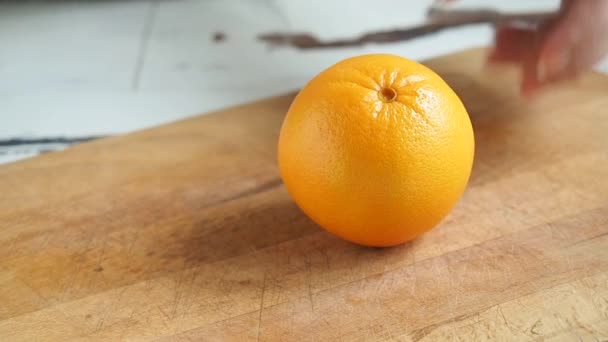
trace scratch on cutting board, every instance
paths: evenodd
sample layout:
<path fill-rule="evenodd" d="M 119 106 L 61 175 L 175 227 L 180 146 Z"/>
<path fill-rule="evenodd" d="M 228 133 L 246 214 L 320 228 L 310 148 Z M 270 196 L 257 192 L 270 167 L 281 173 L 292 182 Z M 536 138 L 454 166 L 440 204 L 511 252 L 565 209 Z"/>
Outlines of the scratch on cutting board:
<path fill-rule="evenodd" d="M 308 296 L 310 304 L 311 310 L 311 312 L 314 312 L 313 298 L 312 287 L 312 268 L 311 266 L 312 262 L 310 259 L 310 255 L 307 254 L 305 262 L 306 264 L 307 275 L 306 279 L 308 284 Z"/>
<path fill-rule="evenodd" d="M 139 234 L 140 230 L 138 229 L 137 228 L 134 232 L 133 236 L 131 239 L 131 241 L 127 250 L 127 255 L 130 256 L 131 256 L 132 252 L 138 238 L 139 238 Z"/>
<path fill-rule="evenodd" d="M 246 197 L 265 192 L 273 189 L 282 185 L 282 180 L 277 177 L 250 189 L 245 190 L 225 198 L 220 199 L 216 202 L 210 203 L 205 207 L 211 207 L 215 206 L 240 199 Z"/>
<path fill-rule="evenodd" d="M 48 300 L 48 298 L 47 298 L 40 293 L 38 289 L 29 284 L 29 283 L 18 277 L 14 278 L 19 282 L 23 284 L 26 288 L 30 289 L 39 299 L 43 300 L 43 302 L 47 302 Z"/>
<path fill-rule="evenodd" d="M 6 255 L 10 257 L 13 252 L 14 247 L 16 244 L 17 239 L 19 238 L 20 234 L 17 234 L 11 241 L 8 246 L 7 251 L 8 251 Z"/>
<path fill-rule="evenodd" d="M 157 307 L 160 313 L 165 317 L 167 321 L 171 320 L 171 318 L 168 313 L 164 311 L 160 305 L 157 306 Z"/>
<path fill-rule="evenodd" d="M 199 274 L 199 270 L 200 270 L 199 266 L 195 266 L 195 267 L 190 268 L 191 276 L 189 280 L 188 284 L 190 299 L 186 301 L 184 305 L 183 312 L 183 316 L 186 316 L 190 311 L 193 305 L 196 301 L 194 300 L 197 296 L 196 287 L 196 281 Z"/>
<path fill-rule="evenodd" d="M 321 253 L 324 255 L 326 264 L 327 270 L 331 270 L 330 259 L 328 251 L 325 249 L 321 249 Z"/>
<path fill-rule="evenodd" d="M 478 312 L 473 313 L 465 314 L 443 321 L 433 324 L 424 327 L 413 331 L 410 335 L 411 340 L 414 342 L 420 341 L 422 339 L 438 328 L 448 323 L 454 323 L 458 322 L 463 321 L 471 317 L 478 315 Z"/>
<path fill-rule="evenodd" d="M 499 313 L 506 327 L 513 332 L 520 332 L 519 330 L 512 326 L 505 316 L 501 305 L 499 305 L 501 304 L 497 305 L 497 313 Z"/>
<path fill-rule="evenodd" d="M 77 268 L 71 277 L 68 283 L 66 283 L 61 295 L 60 294 L 61 301 L 65 301 L 68 295 L 69 291 L 73 288 L 76 283 L 77 278 L 81 271 L 85 263 L 83 260 L 85 260 L 85 257 L 91 245 L 97 236 L 97 234 L 89 234 L 89 238 L 86 243 L 81 253 L 77 253 L 77 259 L 78 261 Z M 99 262 L 94 269 L 98 269 L 101 266 Z"/>
<path fill-rule="evenodd" d="M 265 271 L 263 279 L 263 284 L 260 302 L 260 306 L 258 318 L 257 335 L 257 341 L 259 342 L 260 341 L 261 333 L 261 327 L 262 313 L 264 306 L 263 307 L 264 302 L 264 298 L 266 287 L 267 274 Z"/>
<path fill-rule="evenodd" d="M 102 265 L 101 265 L 105 257 L 106 249 L 108 242 L 109 237 L 107 233 L 104 237 L 104 239 L 102 247 L 99 258 L 96 264 L 95 269 L 103 269 Z M 86 249 L 85 252 L 86 254 Z"/>
<path fill-rule="evenodd" d="M 608 232 L 606 232 L 599 234 L 579 241 L 578 241 L 573 244 L 568 247 L 570 247 L 585 243 L 595 239 L 598 239 L 608 235 Z"/>
<path fill-rule="evenodd" d="M 132 309 L 127 319 L 126 318 L 126 323 L 123 329 L 121 329 L 121 332 L 119 336 L 119 340 L 123 340 L 125 335 L 126 335 L 133 324 L 133 317 L 135 313 L 135 309 Z"/>
<path fill-rule="evenodd" d="M 538 331 L 537 330 L 538 328 L 542 328 L 543 325 L 541 320 L 539 319 L 534 323 L 530 329 L 530 333 L 531 333 L 534 335 L 543 335 Z"/>
<path fill-rule="evenodd" d="M 176 281 L 175 287 L 176 287 L 173 298 L 172 305 L 170 312 L 170 316 L 169 320 L 170 320 L 176 317 L 178 308 L 182 295 L 183 290 L 182 289 L 182 285 L 185 271 L 180 271 Z"/>

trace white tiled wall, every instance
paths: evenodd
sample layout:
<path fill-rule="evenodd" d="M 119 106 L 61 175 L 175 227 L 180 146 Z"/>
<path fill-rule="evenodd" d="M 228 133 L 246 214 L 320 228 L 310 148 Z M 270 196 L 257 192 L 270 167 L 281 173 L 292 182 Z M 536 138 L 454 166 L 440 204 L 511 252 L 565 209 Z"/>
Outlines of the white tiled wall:
<path fill-rule="evenodd" d="M 340 1 L 306 0 L 156 0 L 152 1 L 61 1 L 0 3 L 0 140 L 14 137 L 79 136 L 122 133 L 292 90 L 301 86 L 317 72 L 340 59 L 365 52 L 389 52 L 420 59 L 460 49 L 489 43 L 492 33 L 489 27 L 479 25 L 456 29 L 401 43 L 322 51 L 299 51 L 287 48 L 271 49 L 256 40 L 258 33 L 286 30 L 311 32 L 322 38 L 348 37 L 372 29 L 383 29 L 421 24 L 425 19 L 425 14 L 432 1 L 386 0 L 371 2 L 367 0 Z M 457 6 L 469 7 L 490 6 L 512 11 L 556 8 L 558 1 L 464 1 Z M 224 42 L 214 43 L 210 37 L 218 30 L 227 34 Z M 6 154 L 6 147 L 0 162 L 19 157 Z"/>

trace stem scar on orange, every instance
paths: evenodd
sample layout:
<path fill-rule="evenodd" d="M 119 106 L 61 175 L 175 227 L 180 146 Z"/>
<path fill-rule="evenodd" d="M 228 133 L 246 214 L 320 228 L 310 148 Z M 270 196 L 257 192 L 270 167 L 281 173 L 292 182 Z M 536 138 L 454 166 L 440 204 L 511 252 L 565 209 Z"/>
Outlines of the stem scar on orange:
<path fill-rule="evenodd" d="M 282 178 L 290 194 L 300 208 L 314 221 L 328 231 L 344 239 L 367 246 L 392 246 L 411 240 L 434 227 L 449 213 L 463 193 L 470 175 L 474 156 L 474 137 L 471 122 L 464 106 L 453 90 L 435 72 L 416 62 L 394 55 L 376 54 L 349 58 L 330 67 L 311 80 L 298 94 L 291 105 L 282 125 L 278 146 L 278 160 Z"/>

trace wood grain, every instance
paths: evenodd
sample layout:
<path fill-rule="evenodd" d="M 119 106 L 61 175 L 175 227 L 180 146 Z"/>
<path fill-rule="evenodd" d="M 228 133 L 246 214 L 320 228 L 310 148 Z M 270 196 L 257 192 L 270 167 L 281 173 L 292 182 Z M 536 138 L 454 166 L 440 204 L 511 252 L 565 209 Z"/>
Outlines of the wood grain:
<path fill-rule="evenodd" d="M 23 162 L 0 166 L 0 341 L 306 341 L 559 340 L 608 340 L 608 142 L 607 133 L 608 79 L 597 74 L 554 89 L 530 101 L 518 98 L 514 70 L 483 67 L 484 50 L 475 50 L 428 61 L 460 94 L 474 122 L 477 146 L 475 164 L 469 188 L 455 210 L 439 227 L 407 245 L 386 249 L 368 249 L 344 242 L 320 230 L 297 209 L 281 184 L 275 160 L 276 141 L 280 125 L 292 95 L 275 98 L 120 137 L 99 140 Z"/>

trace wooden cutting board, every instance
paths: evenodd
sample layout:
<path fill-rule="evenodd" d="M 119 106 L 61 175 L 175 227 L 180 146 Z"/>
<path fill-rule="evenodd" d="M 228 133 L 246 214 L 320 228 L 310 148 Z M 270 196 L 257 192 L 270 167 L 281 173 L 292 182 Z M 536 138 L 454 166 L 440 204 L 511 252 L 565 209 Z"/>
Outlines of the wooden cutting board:
<path fill-rule="evenodd" d="M 473 50 L 428 61 L 462 97 L 474 123 L 477 147 L 475 164 L 470 184 L 458 206 L 440 226 L 407 245 L 385 249 L 364 248 L 337 239 L 321 230 L 297 209 L 282 185 L 274 158 L 278 131 L 292 95 L 274 98 L 136 133 L 79 145 L 64 151 L 0 167 L 0 341 L 189 341 L 367 341 L 378 340 L 421 341 L 459 339 L 466 341 L 477 339 L 526 341 L 531 339 L 596 341 L 608 338 L 608 78 L 595 74 L 527 101 L 518 98 L 515 71 L 484 67 L 484 50 Z"/>

